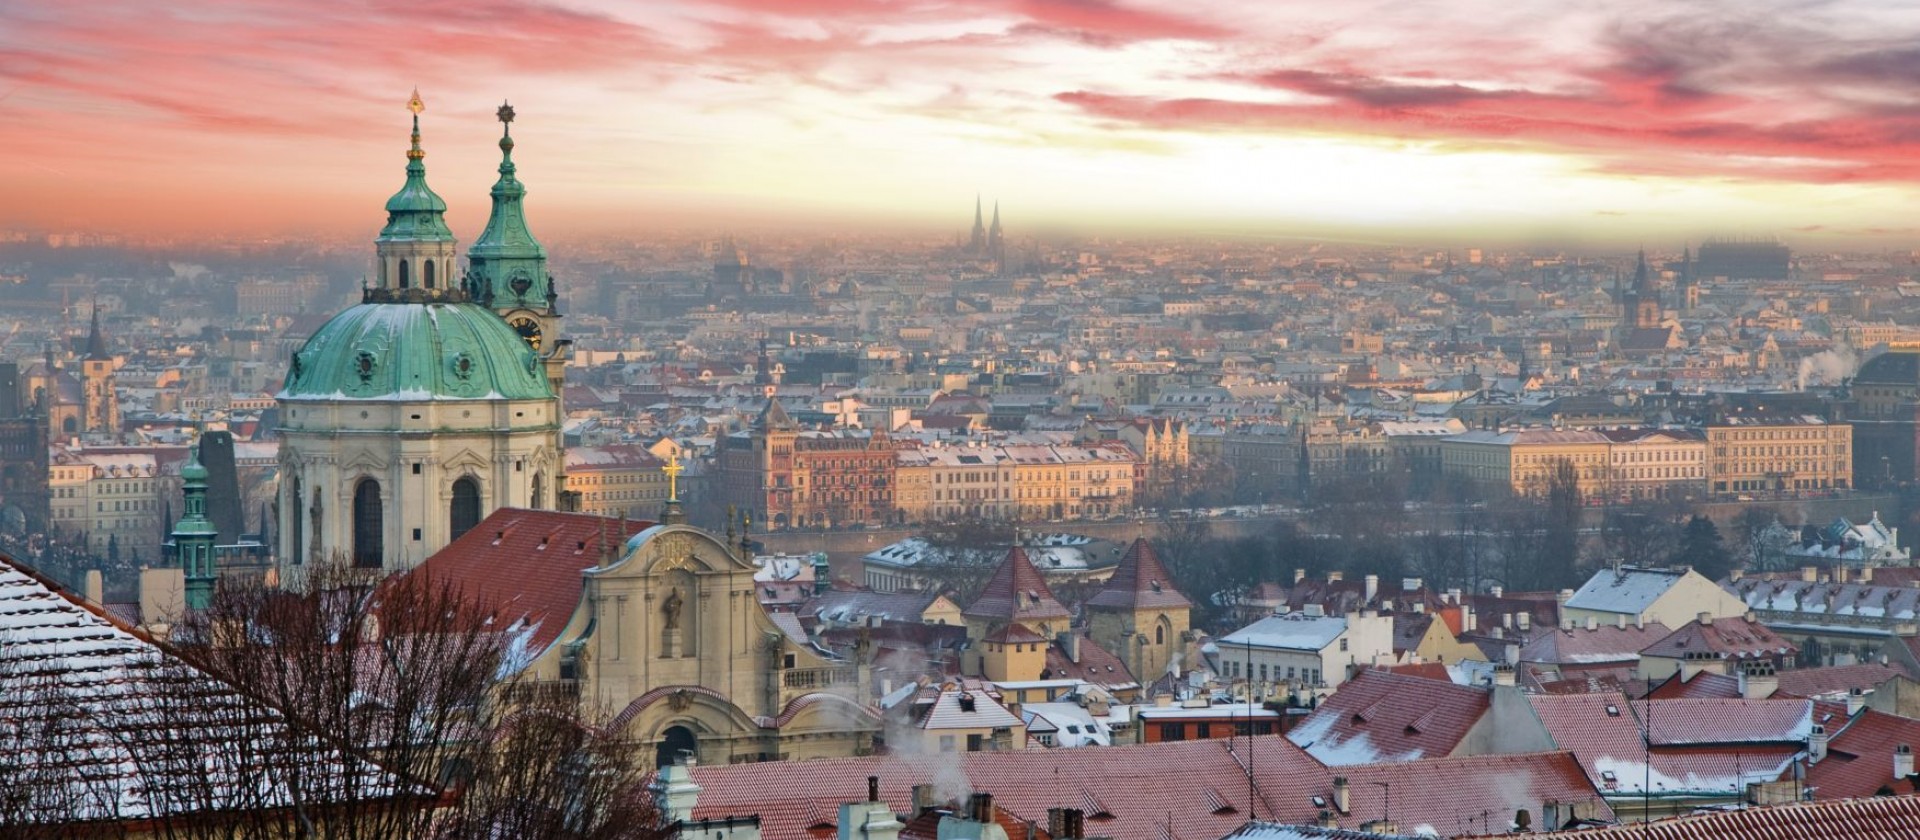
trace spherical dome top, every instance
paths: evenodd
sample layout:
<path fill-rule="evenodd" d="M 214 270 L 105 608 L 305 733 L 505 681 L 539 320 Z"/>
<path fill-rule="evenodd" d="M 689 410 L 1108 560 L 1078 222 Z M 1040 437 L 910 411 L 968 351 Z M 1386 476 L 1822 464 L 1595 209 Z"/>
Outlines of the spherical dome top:
<path fill-rule="evenodd" d="M 281 399 L 430 401 L 435 400 L 524 400 L 553 398 L 552 389 L 533 350 L 504 320 L 488 309 L 472 303 L 363 303 L 345 310 L 327 322 L 295 353 Z"/>

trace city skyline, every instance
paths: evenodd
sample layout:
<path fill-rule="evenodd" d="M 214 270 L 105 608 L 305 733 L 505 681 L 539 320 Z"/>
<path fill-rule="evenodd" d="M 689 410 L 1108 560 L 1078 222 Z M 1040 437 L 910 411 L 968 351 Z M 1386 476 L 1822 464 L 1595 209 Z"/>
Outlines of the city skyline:
<path fill-rule="evenodd" d="M 519 111 L 516 155 L 544 225 L 554 232 L 609 232 L 667 223 L 814 226 L 853 223 L 964 232 L 974 195 L 1001 202 L 1010 230 L 1151 230 L 1591 243 L 1676 242 L 1714 235 L 1777 235 L 1805 242 L 1908 248 L 1920 235 L 1904 218 L 1920 209 L 1912 39 L 1920 14 L 1868 4 L 1617 4 L 1601 10 L 1449 3 L 1375 10 L 1061 1 L 975 4 L 736 0 L 666 4 L 253 5 L 206 0 L 185 5 L 78 10 L 8 4 L 0 40 L 0 104 L 16 127 L 5 171 L 17 192 L 0 225 L 45 228 L 92 227 L 175 234 L 349 232 L 371 227 L 366 197 L 387 194 L 404 160 L 407 93 L 419 86 L 429 173 L 463 241 L 477 234 L 496 157 L 494 111 L 505 98 Z"/>

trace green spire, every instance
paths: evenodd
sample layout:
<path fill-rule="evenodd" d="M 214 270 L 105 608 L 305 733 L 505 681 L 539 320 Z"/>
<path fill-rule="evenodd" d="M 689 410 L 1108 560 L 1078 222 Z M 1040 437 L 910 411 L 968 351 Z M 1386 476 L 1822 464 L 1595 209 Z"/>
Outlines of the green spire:
<path fill-rule="evenodd" d="M 496 113 L 503 126 L 503 135 L 499 142 L 502 155 L 498 179 L 491 190 L 491 213 L 485 228 L 469 249 L 471 295 L 495 309 L 526 308 L 540 309 L 549 306 L 551 285 L 545 266 L 546 252 L 528 229 L 523 210 L 524 186 L 516 177 L 516 167 L 511 156 L 515 144 L 510 135 L 510 127 L 515 115 L 511 105 L 503 103 Z"/>
<path fill-rule="evenodd" d="M 191 609 L 206 609 L 210 604 L 217 573 L 215 566 L 215 547 L 217 540 L 217 529 L 207 515 L 206 506 L 208 471 L 199 461 L 197 442 L 189 451 L 187 463 L 181 469 L 185 513 L 172 530 L 175 555 L 184 571 L 186 606 Z"/>
<path fill-rule="evenodd" d="M 419 115 L 425 108 L 416 89 L 407 106 L 414 113 L 410 147 L 407 152 L 406 183 L 385 204 L 390 217 L 380 235 L 379 240 L 449 241 L 454 238 L 443 217 L 447 205 L 426 183 L 423 151 L 420 140 Z"/>

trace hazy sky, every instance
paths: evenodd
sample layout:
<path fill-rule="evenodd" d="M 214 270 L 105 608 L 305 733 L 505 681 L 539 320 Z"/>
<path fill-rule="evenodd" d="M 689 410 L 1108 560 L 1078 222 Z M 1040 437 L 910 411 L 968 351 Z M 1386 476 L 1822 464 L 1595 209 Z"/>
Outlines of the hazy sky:
<path fill-rule="evenodd" d="M 1409 231 L 1668 243 L 1709 233 L 1773 233 L 1800 243 L 1841 238 L 1901 249 L 1920 245 L 1920 6 L 1858 2 L 1546 2 L 1197 0 L 756 0 L 609 2 L 290 0 L 0 0 L 0 175 L 7 183 L 0 224 L 184 232 L 372 231 L 403 173 L 409 91 L 420 88 L 430 182 L 450 202 L 456 231 L 469 240 L 484 216 L 503 98 L 515 104 L 517 152 L 536 232 L 642 230 L 655 225 L 870 224 L 880 219 L 955 230 L 967 225 L 975 192 L 1002 203 L 1009 227 Z"/>

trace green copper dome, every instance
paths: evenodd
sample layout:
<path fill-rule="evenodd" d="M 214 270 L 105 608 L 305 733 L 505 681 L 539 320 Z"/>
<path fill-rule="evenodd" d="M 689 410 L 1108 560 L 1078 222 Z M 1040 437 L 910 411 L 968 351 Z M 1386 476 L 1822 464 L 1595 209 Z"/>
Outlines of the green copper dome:
<path fill-rule="evenodd" d="M 354 305 L 325 323 L 294 356 L 281 399 L 370 400 L 424 401 L 431 400 L 526 400 L 554 398 L 553 392 L 531 348 L 498 315 L 474 303 L 373 303 Z"/>
<path fill-rule="evenodd" d="M 386 203 L 388 219 L 379 236 L 380 241 L 408 240 L 449 241 L 454 237 L 443 219 L 447 204 L 428 185 L 425 180 L 424 153 L 420 145 L 419 120 L 416 111 L 411 138 L 412 145 L 407 153 L 406 182 Z"/>

